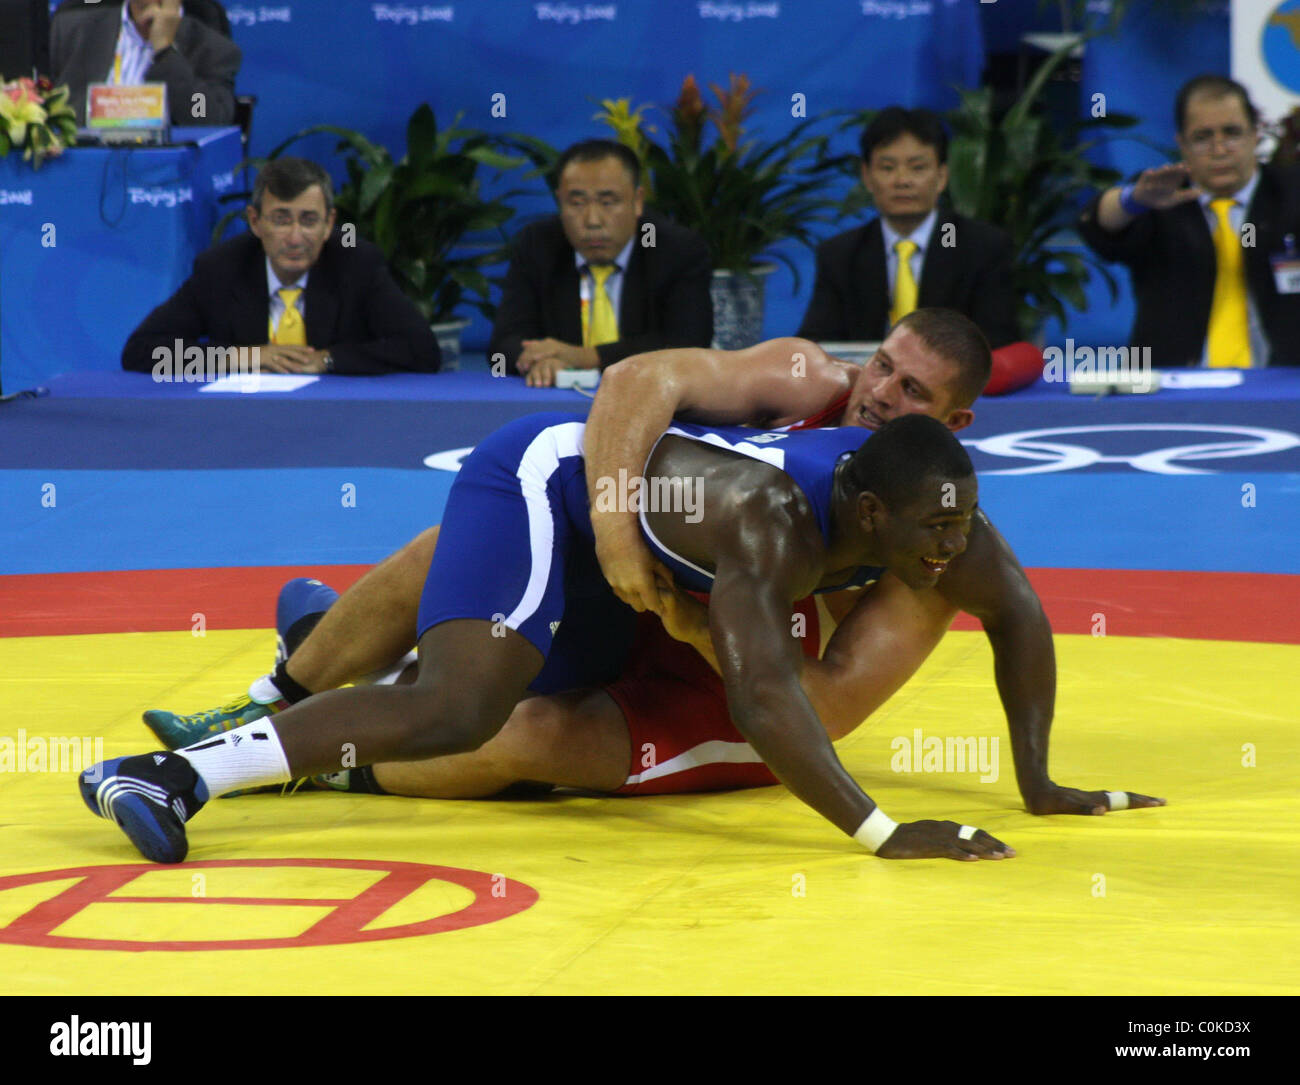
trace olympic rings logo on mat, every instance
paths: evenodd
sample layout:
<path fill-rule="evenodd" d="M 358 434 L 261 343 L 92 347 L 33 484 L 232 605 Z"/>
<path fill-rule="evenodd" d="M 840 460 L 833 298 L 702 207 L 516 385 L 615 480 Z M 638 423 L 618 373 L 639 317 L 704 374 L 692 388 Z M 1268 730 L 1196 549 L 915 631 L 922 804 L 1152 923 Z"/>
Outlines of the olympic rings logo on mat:
<path fill-rule="evenodd" d="M 461 448 L 430 454 L 424 458 L 423 463 L 428 468 L 453 472 L 458 472 L 464 460 L 473 451 L 474 445 L 469 447 Z"/>
<path fill-rule="evenodd" d="M 966 445 L 989 455 L 1016 457 L 1038 461 L 1037 465 L 980 471 L 984 475 L 1021 475 L 1076 470 L 1099 464 L 1127 464 L 1140 471 L 1171 475 L 1216 473 L 1211 470 L 1187 466 L 1183 461 L 1231 459 L 1286 451 L 1300 446 L 1300 435 L 1286 431 L 1257 427 L 1209 424 L 1154 423 L 1071 426 L 1023 431 L 964 441 Z M 1130 454 L 1111 454 L 1091 447 L 1049 439 L 1069 435 L 1112 433 L 1148 433 L 1152 432 L 1188 433 L 1225 435 L 1223 440 L 1161 448 Z"/>

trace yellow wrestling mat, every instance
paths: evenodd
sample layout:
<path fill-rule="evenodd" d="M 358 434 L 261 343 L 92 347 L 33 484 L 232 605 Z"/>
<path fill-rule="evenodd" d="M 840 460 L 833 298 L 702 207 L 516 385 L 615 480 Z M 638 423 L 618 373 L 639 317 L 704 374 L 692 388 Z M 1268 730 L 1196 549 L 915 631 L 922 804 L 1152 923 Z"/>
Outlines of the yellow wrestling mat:
<path fill-rule="evenodd" d="M 147 706 L 195 711 L 241 692 L 270 656 L 266 630 L 0 639 L 0 673 L 9 761 L 0 775 L 0 968 L 6 994 L 471 993 L 1294 994 L 1300 992 L 1298 713 L 1283 676 L 1300 674 L 1300 646 L 1058 635 L 1059 690 L 1050 764 L 1057 783 L 1165 796 L 1168 807 L 1089 817 L 1035 818 L 1022 811 L 987 642 L 981 633 L 950 633 L 919 675 L 867 725 L 837 747 L 846 766 L 896 820 L 949 819 L 981 826 L 1020 853 L 1008 862 L 882 861 L 868 855 L 779 786 L 740 793 L 631 799 L 561 796 L 539 801 L 452 802 L 319 793 L 212 801 L 191 826 L 191 858 L 183 867 L 148 867 L 114 826 L 91 816 L 79 799 L 63 739 L 104 736 L 103 757 L 142 752 L 155 744 L 138 719 Z M 987 741 L 985 765 L 931 764 L 932 771 L 890 771 L 925 766 L 929 737 L 997 738 L 997 780 Z"/>

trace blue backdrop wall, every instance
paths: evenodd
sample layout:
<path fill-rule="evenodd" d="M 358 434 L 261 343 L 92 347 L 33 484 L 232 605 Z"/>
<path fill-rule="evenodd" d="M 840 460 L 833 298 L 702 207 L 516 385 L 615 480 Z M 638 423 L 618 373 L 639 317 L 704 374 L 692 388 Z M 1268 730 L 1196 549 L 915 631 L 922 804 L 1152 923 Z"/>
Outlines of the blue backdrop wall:
<path fill-rule="evenodd" d="M 954 87 L 980 84 L 986 38 L 1005 50 L 1025 29 L 1053 29 L 1054 6 L 1031 0 L 640 0 L 614 2 L 475 0 L 441 3 L 294 0 L 280 3 L 227 3 L 234 38 L 245 54 L 238 90 L 258 95 L 251 151 L 260 155 L 301 127 L 326 122 L 358 129 L 401 154 L 406 120 L 419 102 L 430 102 L 442 124 L 462 112 L 464 124 L 492 131 L 533 133 L 558 146 L 605 131 L 592 119 L 599 98 L 618 97 L 664 105 L 673 101 L 684 75 L 692 71 L 702 84 L 725 83 L 730 72 L 745 72 L 763 92 L 751 122 L 753 134 L 774 139 L 791 125 L 791 95 L 804 94 L 809 115 L 824 109 L 878 107 L 894 101 L 943 109 L 956 103 Z M 1090 43 L 1084 60 L 1082 100 L 1103 91 L 1110 108 L 1142 116 L 1142 127 L 1098 152 L 1104 160 L 1127 173 L 1162 159 L 1158 146 L 1173 146 L 1171 104 L 1177 85 L 1200 70 L 1228 70 L 1228 2 L 1209 0 L 1190 16 L 1174 16 L 1158 5 L 1133 4 L 1120 35 Z M 811 289 L 812 254 L 789 247 L 804 275 L 798 296 L 784 267 L 769 280 L 766 334 L 787 334 L 797 326 Z M 1098 287 L 1090 313 L 1072 316 L 1067 331 L 1081 340 L 1110 343 L 1125 336 L 1133 310 L 1126 294 L 1115 307 Z M 534 195 L 519 200 L 510 231 L 552 207 L 539 181 Z M 320 137 L 298 147 L 342 176 L 333 140 Z M 467 339 L 471 347 L 485 343 L 488 326 L 474 313 Z M 1109 5 L 1097 0 L 1089 6 L 1097 18 Z M 1052 328 L 1048 339 L 1062 339 L 1067 329 Z M 846 134 L 840 149 L 851 150 L 856 140 Z M 493 116 L 493 102 L 504 104 L 505 116 Z"/>

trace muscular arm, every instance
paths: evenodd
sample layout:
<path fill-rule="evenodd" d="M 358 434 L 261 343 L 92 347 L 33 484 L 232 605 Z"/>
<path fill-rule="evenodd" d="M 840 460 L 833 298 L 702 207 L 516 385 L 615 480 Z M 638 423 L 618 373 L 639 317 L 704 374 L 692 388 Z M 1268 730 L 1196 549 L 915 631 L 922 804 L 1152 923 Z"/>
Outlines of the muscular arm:
<path fill-rule="evenodd" d="M 832 742 L 839 740 L 855 729 L 902 687 L 914 674 L 945 634 L 958 609 L 934 589 L 917 592 L 887 573 L 878 584 L 863 592 L 845 591 L 826 596 L 828 608 L 839 623 L 820 659 L 804 658 L 800 683 Z M 669 635 L 694 647 L 718 674 L 722 671 L 710 637 L 708 607 L 672 586 L 660 588 L 660 616 Z M 785 629 L 791 631 L 791 616 L 787 615 Z"/>
<path fill-rule="evenodd" d="M 965 552 L 955 560 L 939 582 L 939 594 L 981 621 L 993 649 L 996 683 L 1008 722 L 1018 785 L 1027 807 L 1033 813 L 1037 797 L 1053 787 L 1047 769 L 1049 735 L 1054 712 L 1056 673 L 1052 631 L 1037 596 L 1014 553 L 982 512 L 977 510 Z"/>
<path fill-rule="evenodd" d="M 640 536 L 635 512 L 601 509 L 596 499 L 600 478 L 617 478 L 621 467 L 631 477 L 640 476 L 655 442 L 677 415 L 719 423 L 785 425 L 820 410 L 850 387 L 849 371 L 811 342 L 787 337 L 734 352 L 687 347 L 631 356 L 606 370 L 589 416 L 585 439 L 586 468 L 598 557 L 605 575 L 618 595 L 639 610 L 658 608 L 650 574 L 651 562 Z M 805 378 L 791 381 L 792 373 Z"/>
<path fill-rule="evenodd" d="M 709 609 L 710 629 L 734 724 L 783 784 L 848 835 L 852 835 L 876 806 L 840 764 L 827 734 L 799 683 L 801 658 L 798 643 L 790 634 L 790 601 L 809 590 L 808 572 L 819 557 L 805 527 L 787 504 L 761 491 L 745 501 L 725 531 L 715 532 L 715 581 Z"/>

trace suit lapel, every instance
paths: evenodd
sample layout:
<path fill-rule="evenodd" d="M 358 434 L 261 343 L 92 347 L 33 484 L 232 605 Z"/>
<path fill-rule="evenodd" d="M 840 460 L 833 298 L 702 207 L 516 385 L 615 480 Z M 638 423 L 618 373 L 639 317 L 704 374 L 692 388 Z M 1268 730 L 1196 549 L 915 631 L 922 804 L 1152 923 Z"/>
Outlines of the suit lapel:
<path fill-rule="evenodd" d="M 1188 269 L 1191 280 L 1206 299 L 1212 298 L 1217 265 L 1217 256 L 1205 211 L 1198 200 L 1193 200 L 1173 210 L 1181 217 L 1181 229 L 1186 239 L 1190 257 Z M 1207 322 L 1209 313 L 1208 299 L 1205 308 Z"/>
<path fill-rule="evenodd" d="M 230 311 L 233 319 L 236 342 L 250 344 L 264 344 L 268 342 L 269 302 L 265 252 L 256 237 L 250 234 L 247 254 L 241 258 L 237 272 L 231 284 Z"/>
<path fill-rule="evenodd" d="M 922 272 L 918 293 L 918 306 L 923 307 L 938 304 L 954 297 L 954 288 L 957 275 L 957 248 L 942 246 L 944 224 L 951 221 L 957 229 L 955 217 L 942 214 L 936 219 L 923 260 Z"/>
<path fill-rule="evenodd" d="M 645 331 L 644 311 L 641 300 L 647 296 L 647 271 L 644 251 L 641 245 L 634 244 L 630 253 L 622 287 L 618 317 L 619 339 L 638 335 Z M 641 237 L 639 226 L 637 236 Z"/>
<path fill-rule="evenodd" d="M 1271 255 L 1281 247 L 1282 240 L 1277 218 L 1282 202 L 1273 175 L 1261 165 L 1259 181 L 1246 212 L 1245 221 L 1254 224 L 1256 232 L 1253 246 L 1244 250 L 1244 260 L 1249 292 L 1256 300 L 1269 296 L 1272 285 Z"/>
<path fill-rule="evenodd" d="M 121 28 L 121 7 L 104 8 L 97 15 L 97 22 L 87 28 L 89 40 L 85 56 L 87 83 L 94 83 L 110 81 L 118 39 Z"/>
<path fill-rule="evenodd" d="M 861 284 L 862 294 L 858 301 L 857 318 L 851 322 L 854 337 L 860 340 L 882 340 L 885 335 L 890 304 L 886 257 L 881 220 L 877 218 L 863 229 L 862 239 L 855 251 L 853 273 L 850 281 Z"/>
<path fill-rule="evenodd" d="M 331 242 L 327 242 L 317 263 L 310 270 L 304 298 L 305 318 L 305 332 L 308 345 L 315 349 L 324 349 L 331 344 L 339 310 L 339 288 Z"/>
<path fill-rule="evenodd" d="M 582 331 L 579 276 L 575 260 L 575 251 L 566 239 L 562 239 L 552 279 L 551 312 L 559 314 L 559 324 L 554 337 L 563 342 L 582 344 Z"/>

